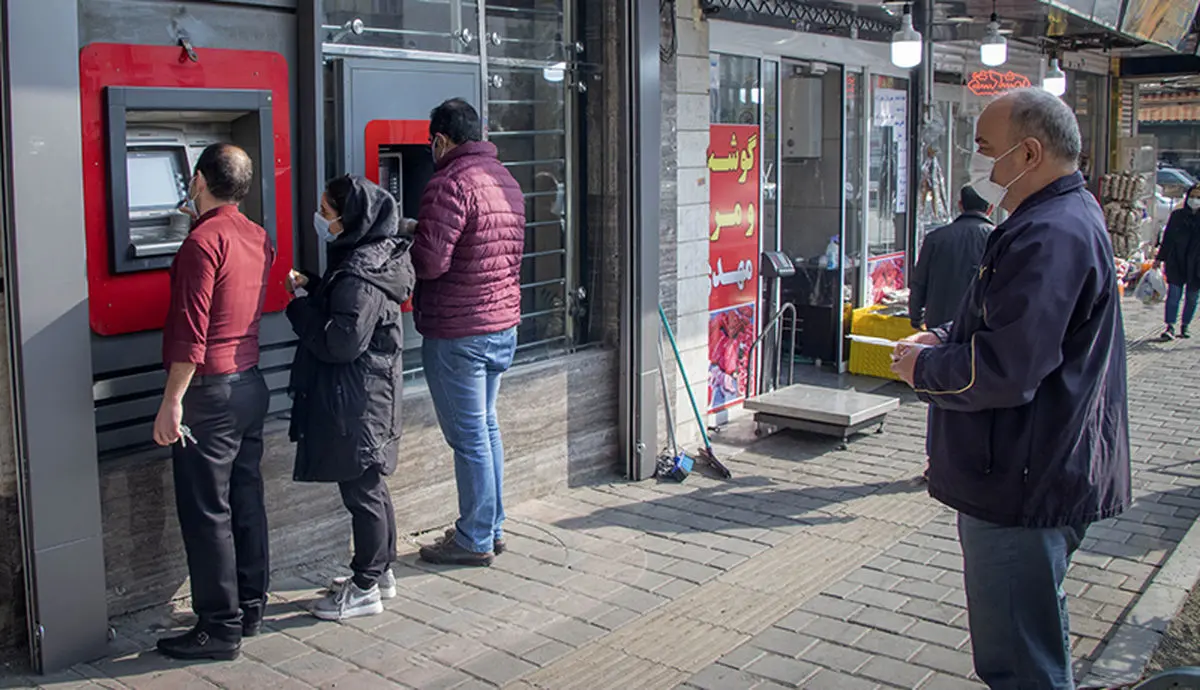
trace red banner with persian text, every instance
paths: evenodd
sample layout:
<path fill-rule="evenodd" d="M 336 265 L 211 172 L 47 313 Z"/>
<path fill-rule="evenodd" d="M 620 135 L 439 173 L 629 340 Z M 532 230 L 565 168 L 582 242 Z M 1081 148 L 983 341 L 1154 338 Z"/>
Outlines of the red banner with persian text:
<path fill-rule="evenodd" d="M 759 292 L 759 263 L 760 246 L 758 208 L 760 196 L 760 131 L 758 125 L 735 125 L 713 124 L 710 128 L 710 142 L 707 154 L 707 166 L 710 174 L 709 257 L 709 345 L 708 410 L 714 412 L 734 406 L 746 398 L 753 376 L 750 348 L 756 336 L 757 303 Z"/>

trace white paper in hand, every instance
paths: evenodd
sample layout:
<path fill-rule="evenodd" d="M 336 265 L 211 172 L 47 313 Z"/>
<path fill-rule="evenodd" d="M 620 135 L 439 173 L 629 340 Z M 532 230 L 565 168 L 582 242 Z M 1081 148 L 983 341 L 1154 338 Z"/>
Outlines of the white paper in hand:
<path fill-rule="evenodd" d="M 846 336 L 852 341 L 868 345 L 872 345 L 886 347 L 893 350 L 900 342 L 883 338 L 853 334 Z M 911 341 L 907 341 L 903 343 L 911 347 L 922 348 L 929 347 L 928 345 Z"/>

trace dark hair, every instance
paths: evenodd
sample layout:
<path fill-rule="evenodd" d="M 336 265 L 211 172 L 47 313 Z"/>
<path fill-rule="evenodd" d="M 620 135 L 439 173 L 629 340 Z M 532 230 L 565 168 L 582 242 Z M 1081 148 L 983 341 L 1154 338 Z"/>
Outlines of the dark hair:
<path fill-rule="evenodd" d="M 195 165 L 195 172 L 202 174 L 206 182 L 211 195 L 220 201 L 239 203 L 250 193 L 253 177 L 253 164 L 249 156 L 243 149 L 229 143 L 215 143 L 205 148 Z"/>
<path fill-rule="evenodd" d="M 353 178 L 349 175 L 343 175 L 327 181 L 326 192 L 329 198 L 329 203 L 339 215 L 343 214 L 350 196 L 354 189 L 354 185 Z"/>
<path fill-rule="evenodd" d="M 990 204 L 980 196 L 972 186 L 966 185 L 960 190 L 960 200 L 963 211 L 970 212 L 985 213 L 990 209 Z"/>
<path fill-rule="evenodd" d="M 482 140 L 482 131 L 480 118 L 476 110 L 463 99 L 455 98 L 446 101 L 432 110 L 430 117 L 430 138 L 440 134 L 446 136 L 453 144 L 458 145 L 467 142 L 474 142 Z"/>

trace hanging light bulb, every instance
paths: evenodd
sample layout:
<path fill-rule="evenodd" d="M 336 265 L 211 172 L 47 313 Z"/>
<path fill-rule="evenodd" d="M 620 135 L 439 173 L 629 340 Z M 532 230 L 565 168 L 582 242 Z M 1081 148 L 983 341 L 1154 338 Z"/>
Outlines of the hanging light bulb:
<path fill-rule="evenodd" d="M 921 34 L 914 29 L 910 4 L 905 4 L 903 12 L 900 29 L 893 34 L 891 45 L 891 60 L 894 65 L 901 68 L 912 68 L 918 66 L 922 60 L 923 47 Z"/>
<path fill-rule="evenodd" d="M 1000 33 L 1000 27 L 997 14 L 992 12 L 986 33 L 980 45 L 980 57 L 983 64 L 992 67 L 1003 65 L 1007 61 L 1008 53 L 1007 39 Z"/>
<path fill-rule="evenodd" d="M 1053 95 L 1061 97 L 1065 94 L 1067 86 L 1067 79 L 1066 75 L 1061 68 L 1059 58 L 1050 58 L 1049 67 L 1044 76 L 1042 82 L 1042 88 Z"/>

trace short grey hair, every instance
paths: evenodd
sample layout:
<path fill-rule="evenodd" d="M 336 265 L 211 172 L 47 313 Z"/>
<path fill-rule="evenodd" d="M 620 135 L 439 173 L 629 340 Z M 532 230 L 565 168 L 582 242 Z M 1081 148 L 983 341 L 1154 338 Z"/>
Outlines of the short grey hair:
<path fill-rule="evenodd" d="M 1011 132 L 1018 141 L 1028 138 L 1036 138 L 1053 158 L 1078 164 L 1082 147 L 1081 133 L 1076 115 L 1067 104 L 1058 97 L 1040 88 L 1024 88 L 1009 93 L 1012 103 L 1010 119 Z"/>

